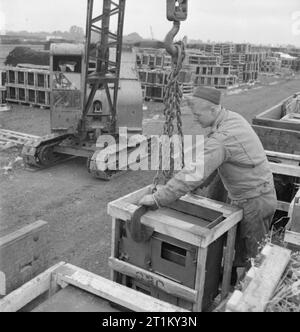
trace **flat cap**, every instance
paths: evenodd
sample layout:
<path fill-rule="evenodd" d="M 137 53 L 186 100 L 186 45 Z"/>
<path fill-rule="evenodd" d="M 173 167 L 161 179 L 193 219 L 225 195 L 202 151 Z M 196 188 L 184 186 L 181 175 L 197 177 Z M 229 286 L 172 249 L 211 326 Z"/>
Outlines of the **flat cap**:
<path fill-rule="evenodd" d="M 222 95 L 221 91 L 215 88 L 213 88 L 201 86 L 202 87 L 199 87 L 195 88 L 193 95 L 195 97 L 203 99 L 208 101 L 217 105 L 220 105 L 221 101 L 221 97 Z"/>

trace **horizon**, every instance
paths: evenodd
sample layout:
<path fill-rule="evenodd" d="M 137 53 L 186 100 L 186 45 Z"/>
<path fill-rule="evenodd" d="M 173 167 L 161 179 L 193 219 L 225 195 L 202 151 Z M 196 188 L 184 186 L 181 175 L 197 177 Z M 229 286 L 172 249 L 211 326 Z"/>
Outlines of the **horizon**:
<path fill-rule="evenodd" d="M 220 42 L 247 43 L 258 45 L 293 45 L 300 48 L 300 7 L 299 0 L 245 0 L 241 1 L 235 0 L 210 0 L 209 3 L 197 0 L 189 0 L 189 12 L 187 21 L 183 22 L 177 38 L 181 40 L 186 34 L 190 40 L 196 40 Z M 73 25 L 85 27 L 86 9 L 86 1 L 78 0 L 53 0 L 42 5 L 39 0 L 2 0 L 0 4 L 0 35 L 5 31 L 19 32 L 24 31 L 35 33 L 41 32 L 68 31 L 69 27 Z M 139 0 L 127 0 L 125 16 L 124 36 L 135 32 L 145 39 L 163 40 L 165 36 L 172 27 L 172 23 L 166 20 L 166 0 L 143 1 Z M 100 13 L 100 1 L 95 3 L 96 10 Z"/>
<path fill-rule="evenodd" d="M 237 44 L 250 44 L 254 46 L 269 47 L 289 47 L 300 48 L 300 45 L 290 44 L 273 44 L 251 43 L 246 41 L 242 42 L 236 42 L 228 40 L 207 40 L 207 41 L 199 39 L 188 38 L 188 42 L 191 43 L 201 43 L 205 44 L 209 43 L 214 44 L 222 43 Z M 18 31 L 8 31 L 4 34 L 0 34 L 0 36 L 14 36 L 18 37 L 19 36 L 23 37 L 24 36 L 20 33 L 38 34 L 46 34 L 51 35 L 56 32 L 66 33 L 69 30 L 63 31 L 33 31 L 22 30 Z M 141 34 L 137 32 L 134 31 L 124 35 L 122 36 L 127 37 L 133 34 L 136 34 L 144 40 L 151 40 L 163 42 L 163 39 L 159 40 L 160 39 L 152 39 L 152 38 L 148 36 L 148 37 L 141 36 Z M 9 34 L 12 33 L 14 34 Z M 19 32 L 20 34 L 18 35 Z"/>

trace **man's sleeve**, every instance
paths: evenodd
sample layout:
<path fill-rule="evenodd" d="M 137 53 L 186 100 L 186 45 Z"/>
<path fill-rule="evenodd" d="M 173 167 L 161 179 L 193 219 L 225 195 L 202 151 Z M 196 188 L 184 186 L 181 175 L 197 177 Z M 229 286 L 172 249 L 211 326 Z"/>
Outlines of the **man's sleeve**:
<path fill-rule="evenodd" d="M 160 187 L 154 195 L 157 202 L 161 207 L 169 204 L 183 196 L 189 192 L 192 191 L 198 187 L 217 169 L 218 169 L 225 160 L 226 156 L 226 152 L 223 143 L 214 137 L 211 137 L 205 141 L 204 150 L 204 160 L 190 165 L 186 165 L 185 168 L 178 173 L 164 186 Z"/>

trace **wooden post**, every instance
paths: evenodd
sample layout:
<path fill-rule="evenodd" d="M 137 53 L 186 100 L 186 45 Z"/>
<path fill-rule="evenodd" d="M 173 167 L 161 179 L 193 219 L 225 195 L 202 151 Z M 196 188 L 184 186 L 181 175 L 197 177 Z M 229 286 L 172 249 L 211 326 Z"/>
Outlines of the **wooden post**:
<path fill-rule="evenodd" d="M 197 292 L 197 300 L 195 304 L 193 306 L 193 312 L 201 312 L 202 310 L 202 305 L 204 292 L 204 288 L 206 273 L 206 265 L 207 253 L 208 249 L 206 248 L 199 248 L 197 262 L 197 271 L 196 276 L 195 289 Z"/>
<path fill-rule="evenodd" d="M 229 230 L 227 234 L 227 238 L 226 247 L 224 255 L 224 264 L 223 277 L 222 284 L 221 299 L 223 300 L 228 296 L 230 288 L 230 284 L 232 271 L 233 262 L 235 253 L 235 243 L 237 228 L 237 226 L 236 226 Z"/>

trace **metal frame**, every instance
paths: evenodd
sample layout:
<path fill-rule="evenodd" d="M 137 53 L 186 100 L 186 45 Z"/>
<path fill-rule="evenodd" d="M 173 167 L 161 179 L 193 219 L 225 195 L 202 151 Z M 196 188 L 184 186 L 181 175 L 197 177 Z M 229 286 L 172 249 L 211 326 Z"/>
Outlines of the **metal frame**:
<path fill-rule="evenodd" d="M 111 124 L 110 133 L 116 133 L 116 113 L 120 74 L 121 58 L 123 38 L 123 31 L 124 19 L 126 0 L 103 0 L 103 9 L 102 14 L 93 18 L 94 0 L 88 0 L 86 34 L 86 84 L 84 92 L 84 106 L 82 128 L 84 132 L 86 128 L 86 118 L 89 114 L 89 110 L 92 104 L 96 91 L 100 88 L 105 90 L 111 114 Z M 92 58 L 90 54 L 90 48 L 92 31 L 99 34 L 99 41 L 97 48 L 96 57 Z M 118 16 L 117 33 L 111 32 L 111 17 L 116 15 Z M 90 59 L 96 61 L 96 71 L 88 75 Z M 110 59 L 110 49 L 116 48 L 116 57 L 113 62 Z M 90 84 L 92 88 L 87 98 L 87 84 Z M 110 92 L 111 88 L 108 84 L 113 85 L 113 93 Z"/>

